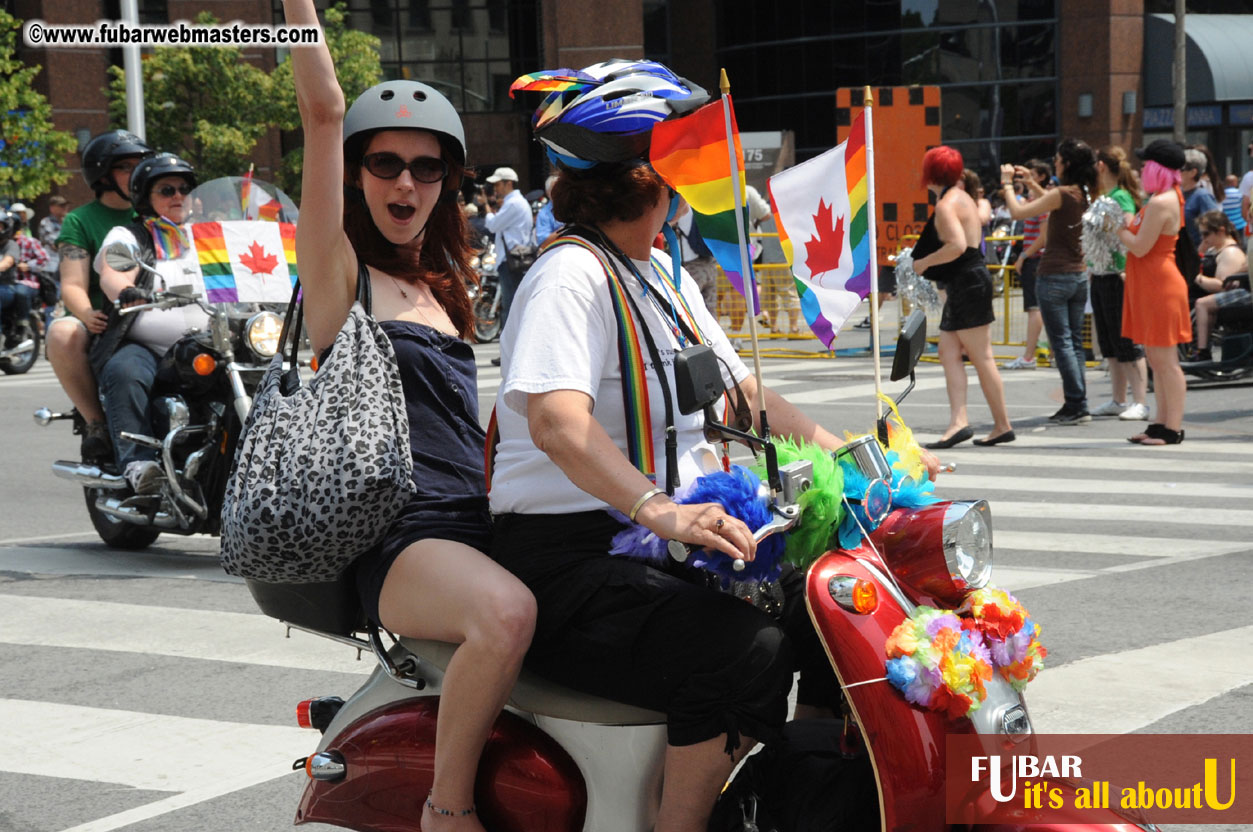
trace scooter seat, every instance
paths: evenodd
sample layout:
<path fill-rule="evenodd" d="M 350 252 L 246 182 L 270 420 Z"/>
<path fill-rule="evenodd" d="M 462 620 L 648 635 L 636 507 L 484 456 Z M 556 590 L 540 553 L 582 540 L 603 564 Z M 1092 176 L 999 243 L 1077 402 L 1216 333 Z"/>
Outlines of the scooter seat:
<path fill-rule="evenodd" d="M 604 725 L 631 725 L 664 724 L 667 718 L 661 713 L 579 692 L 522 669 L 508 703 L 519 710 L 553 718 Z M 441 669 L 445 669 L 457 645 L 444 642 L 401 637 L 400 642 L 407 649 Z"/>

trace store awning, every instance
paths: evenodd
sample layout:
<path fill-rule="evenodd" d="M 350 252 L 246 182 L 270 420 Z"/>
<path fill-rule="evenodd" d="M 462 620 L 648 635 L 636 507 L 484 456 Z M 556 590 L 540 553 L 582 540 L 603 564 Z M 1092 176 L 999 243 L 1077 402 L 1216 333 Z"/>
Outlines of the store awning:
<path fill-rule="evenodd" d="M 1253 101 L 1253 15 L 1213 14 L 1190 14 L 1186 15 L 1187 52 L 1186 56 L 1187 96 L 1189 103 L 1240 101 Z M 1146 16 L 1144 38 L 1144 106 L 1168 106 L 1173 103 L 1172 82 L 1174 43 L 1174 16 L 1169 14 L 1151 14 Z"/>

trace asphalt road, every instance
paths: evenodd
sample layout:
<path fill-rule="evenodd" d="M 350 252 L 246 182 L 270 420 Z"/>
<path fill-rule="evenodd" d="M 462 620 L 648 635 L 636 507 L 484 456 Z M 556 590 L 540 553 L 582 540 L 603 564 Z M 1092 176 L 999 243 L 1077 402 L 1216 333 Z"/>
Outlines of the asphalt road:
<path fill-rule="evenodd" d="M 0 832 L 162 832 L 287 829 L 293 818 L 304 776 L 287 772 L 292 760 L 313 750 L 315 737 L 294 727 L 294 704 L 310 695 L 351 693 L 370 667 L 349 649 L 283 628 L 258 614 L 242 585 L 219 570 L 214 539 L 165 537 L 144 553 L 108 551 L 94 536 L 77 489 L 49 474 L 49 462 L 75 453 L 67 422 L 39 429 L 29 416 L 38 405 L 64 406 L 63 394 L 43 361 L 26 377 L 0 377 L 0 737 Z M 1197 391 L 1188 396 L 1187 441 L 1178 447 L 1140 448 L 1123 441 L 1138 425 L 1106 419 L 1078 427 L 1051 427 L 1045 419 L 1060 403 L 1059 377 L 1047 369 L 1004 374 L 1019 441 L 997 448 L 960 447 L 944 454 L 959 467 L 938 484 L 942 496 L 991 500 L 997 548 L 994 582 L 1015 592 L 1039 622 L 1050 653 L 1048 667 L 1026 692 L 1038 732 L 1248 733 L 1253 703 L 1253 667 L 1241 659 L 1253 634 L 1247 615 L 1253 559 L 1253 387 Z M 842 357 L 832 360 L 766 360 L 766 380 L 829 427 L 865 432 L 874 415 L 872 373 L 868 358 Z M 922 440 L 934 439 L 947 423 L 947 404 L 939 365 L 924 363 L 903 415 Z M 499 384 L 495 345 L 479 346 L 480 396 L 486 412 Z M 991 422 L 971 374 L 971 418 L 981 434 Z M 1109 390 L 1103 373 L 1088 371 L 1095 404 Z"/>

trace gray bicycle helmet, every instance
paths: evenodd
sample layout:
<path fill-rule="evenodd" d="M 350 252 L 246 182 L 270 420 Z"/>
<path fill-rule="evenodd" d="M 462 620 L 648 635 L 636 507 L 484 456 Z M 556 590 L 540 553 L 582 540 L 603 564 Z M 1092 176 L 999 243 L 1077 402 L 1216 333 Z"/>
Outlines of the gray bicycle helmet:
<path fill-rule="evenodd" d="M 113 166 L 121 159 L 131 157 L 147 158 L 154 153 L 139 136 L 124 130 L 114 130 L 99 135 L 91 139 L 82 151 L 82 174 L 87 184 L 98 194 L 105 190 L 115 190 L 123 199 L 128 199 L 129 195 L 121 192 L 108 175 Z"/>
<path fill-rule="evenodd" d="M 160 178 L 172 175 L 182 176 L 193 189 L 197 184 L 194 166 L 172 153 L 162 152 L 140 162 L 132 172 L 130 181 L 131 203 L 137 213 L 142 217 L 151 216 L 154 212 L 150 198 L 152 186 Z"/>
<path fill-rule="evenodd" d="M 349 108 L 343 122 L 345 153 L 345 159 L 358 162 L 364 151 L 365 138 L 375 131 L 391 129 L 419 129 L 429 131 L 446 140 L 443 144 L 454 156 L 459 165 L 464 166 L 466 161 L 465 137 L 462 122 L 456 110 L 446 97 L 430 86 L 416 81 L 394 80 L 375 85 L 360 95 Z"/>

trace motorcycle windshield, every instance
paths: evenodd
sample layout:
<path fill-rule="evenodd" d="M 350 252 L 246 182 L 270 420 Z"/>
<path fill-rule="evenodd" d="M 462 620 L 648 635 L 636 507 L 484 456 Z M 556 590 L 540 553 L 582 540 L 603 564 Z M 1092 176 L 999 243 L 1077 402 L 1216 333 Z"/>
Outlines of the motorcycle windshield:
<path fill-rule="evenodd" d="M 267 307 L 277 312 L 288 303 L 297 277 L 295 250 L 295 225 L 299 211 L 293 200 L 275 186 L 252 177 L 223 177 L 200 184 L 189 196 L 189 237 L 205 300 L 211 303 L 228 305 L 230 317 L 245 317 Z"/>

